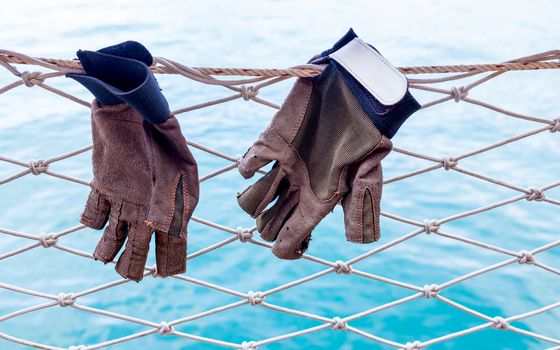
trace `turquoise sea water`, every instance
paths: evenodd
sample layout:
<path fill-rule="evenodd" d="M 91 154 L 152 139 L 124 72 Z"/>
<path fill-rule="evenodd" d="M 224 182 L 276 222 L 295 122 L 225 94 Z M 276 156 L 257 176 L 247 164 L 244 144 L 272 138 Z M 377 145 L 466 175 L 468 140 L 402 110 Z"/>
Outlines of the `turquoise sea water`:
<path fill-rule="evenodd" d="M 286 67 L 303 63 L 312 55 L 329 47 L 351 26 L 397 66 L 495 62 L 558 48 L 560 7 L 555 1 L 508 2 L 490 1 L 454 2 L 267 1 L 255 2 L 229 1 L 110 2 L 53 1 L 45 2 L 8 2 L 2 5 L 0 47 L 36 56 L 72 58 L 77 49 L 96 49 L 129 39 L 143 42 L 154 54 L 195 66 L 246 67 Z M 20 87 L 0 96 L 0 154 L 22 160 L 47 158 L 90 144 L 89 110 L 37 88 Z M 439 157 L 457 155 L 537 128 L 541 125 L 517 120 L 469 104 L 450 102 L 415 114 L 394 139 L 396 146 Z M 361 270 L 420 286 L 441 283 L 506 259 L 501 255 L 433 235 L 421 235 L 355 265 Z M 415 220 L 437 219 L 513 197 L 519 193 L 459 173 L 439 170 L 385 186 L 382 210 Z M 47 176 L 29 176 L 0 186 L 0 227 L 31 233 L 56 232 L 76 225 L 89 188 Z M 80 304 L 158 322 L 195 314 L 236 301 L 240 298 L 172 279 L 149 278 L 139 284 L 129 283 L 79 299 Z M 519 314 L 560 301 L 560 278 L 530 265 L 515 264 L 446 289 L 442 295 L 490 316 Z M 187 275 L 241 292 L 266 290 L 324 269 L 308 261 L 280 261 L 267 249 L 237 242 L 189 261 Z M 444 225 L 446 231 L 516 251 L 534 248 L 558 239 L 560 223 L 557 205 L 523 201 Z M 111 267 L 53 249 L 38 248 L 0 261 L 0 282 L 49 293 L 76 292 L 119 279 Z M 331 274 L 266 298 L 268 302 L 328 317 L 350 315 L 412 294 L 409 290 L 355 276 Z M 147 329 L 146 327 L 69 308 L 54 307 L 0 323 L 0 332 L 60 347 L 103 342 Z M 462 161 L 462 167 L 523 187 L 542 186 L 559 180 L 560 134 L 544 133 Z M 185 137 L 231 155 L 242 154 L 274 114 L 269 108 L 241 100 L 184 114 L 179 117 Z M 396 342 L 424 341 L 484 323 L 433 299 L 421 299 L 351 322 L 357 328 Z M 261 340 L 321 324 L 316 321 L 247 305 L 175 327 L 183 332 L 239 343 L 245 340 Z M 560 117 L 559 71 L 508 73 L 472 91 L 470 95 L 518 112 L 552 119 Z M 339 207 L 316 228 L 309 253 L 331 261 L 348 259 L 412 231 L 415 227 L 383 218 L 381 243 L 357 245 L 344 241 L 342 212 Z M 202 197 L 195 215 L 232 228 L 253 226 L 253 221 L 238 208 L 234 193 L 251 183 L 232 171 L 201 184 Z M 433 349 L 540 349 L 553 345 L 511 332 L 490 329 L 434 345 Z M 390 349 L 355 334 L 328 330 L 268 345 L 265 349 Z M 228 95 L 230 91 L 163 75 L 158 79 L 173 109 Z M 175 337 L 150 336 L 108 348 L 113 349 L 210 349 L 215 347 Z M 556 338 L 560 338 L 560 310 L 556 309 L 515 324 L 519 327 Z M 229 234 L 192 222 L 189 231 L 189 253 L 228 238 Z M 0 316 L 45 302 L 44 300 L 0 289 Z M 387 178 L 432 165 L 394 152 L 383 163 Z M 91 178 L 89 153 L 53 164 L 50 169 L 85 179 Z M 101 233 L 88 229 L 62 238 L 60 244 L 91 252 Z M 229 164 L 195 149 L 201 176 Z M 61 78 L 50 83 L 87 100 L 92 97 L 75 82 Z M 263 90 L 262 96 L 280 103 L 289 89 L 291 81 Z M 0 254 L 29 244 L 26 240 L 0 234 Z M 539 260 L 559 269 L 559 248 L 538 255 Z M 0 162 L 0 179 L 22 169 Z M 15 80 L 7 71 L 0 69 L 0 87 Z M 422 103 L 441 96 L 412 91 Z M 0 350 L 25 348 L 0 339 Z M 560 198 L 559 187 L 545 193 L 552 198 Z"/>

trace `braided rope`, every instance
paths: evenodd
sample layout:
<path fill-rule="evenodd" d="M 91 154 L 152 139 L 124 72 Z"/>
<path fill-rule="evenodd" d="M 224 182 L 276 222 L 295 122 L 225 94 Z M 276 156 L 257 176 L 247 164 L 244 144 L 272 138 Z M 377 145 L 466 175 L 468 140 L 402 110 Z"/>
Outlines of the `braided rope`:
<path fill-rule="evenodd" d="M 399 70 L 405 74 L 463 73 L 504 72 L 508 71 L 531 70 L 554 69 L 560 68 L 560 62 L 551 61 L 560 59 L 560 51 L 554 50 L 530 56 L 533 59 L 529 62 L 516 62 L 512 61 L 503 63 L 459 65 L 441 65 L 406 67 L 400 67 Z M 191 67 L 192 70 L 207 75 L 238 76 L 253 76 L 269 78 L 274 77 L 312 77 L 319 74 L 321 70 L 312 66 L 308 67 L 298 67 L 283 69 L 232 68 Z M 25 64 L 40 65 L 42 63 L 49 68 L 64 72 L 82 71 L 81 63 L 76 60 L 49 58 L 33 58 L 16 52 L 5 50 L 0 50 L 0 56 L 5 63 L 10 64 Z M 150 68 L 155 74 L 172 74 L 176 73 L 173 68 L 163 65 L 155 65 Z"/>
<path fill-rule="evenodd" d="M 176 275 L 170 278 L 191 285 L 197 285 L 238 298 L 236 301 L 178 319 L 152 321 L 85 305 L 84 297 L 131 282 L 120 279 L 79 291 L 52 294 L 21 287 L 0 281 L 0 289 L 43 299 L 42 303 L 0 316 L 0 324 L 4 321 L 50 308 L 71 308 L 142 326 L 147 329 L 95 344 L 75 345 L 68 348 L 75 350 L 98 349 L 148 336 L 176 337 L 214 345 L 238 349 L 256 349 L 272 343 L 324 330 L 353 333 L 366 339 L 398 349 L 422 349 L 441 342 L 488 329 L 521 334 L 550 343 L 554 349 L 560 349 L 558 334 L 545 335 L 520 328 L 515 323 L 555 309 L 560 309 L 560 301 L 518 315 L 504 316 L 488 315 L 461 304 L 445 296 L 446 289 L 478 276 L 509 266 L 524 264 L 560 278 L 560 270 L 539 260 L 540 254 L 560 246 L 560 240 L 519 251 L 514 251 L 450 232 L 445 224 L 522 201 L 545 202 L 560 207 L 560 200 L 550 196 L 550 189 L 560 188 L 560 181 L 536 187 L 527 188 L 466 169 L 462 164 L 462 160 L 547 132 L 560 134 L 560 119 L 544 118 L 513 112 L 470 97 L 469 91 L 509 70 L 546 69 L 560 69 L 560 64 L 549 60 L 558 59 L 558 51 L 550 51 L 498 64 L 415 67 L 400 68 L 407 74 L 442 73 L 466 73 L 451 76 L 420 80 L 409 79 L 411 87 L 444 96 L 422 105 L 426 108 L 450 101 L 472 104 L 537 126 L 532 130 L 462 154 L 440 158 L 397 147 L 395 151 L 405 156 L 431 162 L 430 166 L 386 179 L 384 183 L 392 183 L 424 173 L 441 170 L 456 173 L 511 190 L 515 193 L 512 197 L 478 208 L 437 219 L 427 219 L 422 222 L 383 212 L 386 218 L 412 226 L 412 231 L 348 260 L 329 261 L 306 253 L 303 258 L 324 268 L 317 272 L 263 291 L 239 291 L 185 275 Z M 355 264 L 423 234 L 495 253 L 503 257 L 501 261 L 457 277 L 444 283 L 419 286 L 378 275 L 356 268 Z M 328 317 L 278 305 L 267 301 L 269 296 L 332 274 L 344 279 L 348 275 L 389 284 L 409 291 L 408 295 L 390 302 L 352 315 Z M 403 344 L 364 331 L 350 324 L 355 320 L 423 298 L 441 302 L 479 319 L 478 325 L 424 341 L 413 340 Z M 239 99 L 255 102 L 277 110 L 278 105 L 259 97 L 260 90 L 292 76 L 312 76 L 317 74 L 317 67 L 304 66 L 288 69 L 191 68 L 170 60 L 157 58 L 153 71 L 164 74 L 178 74 L 202 83 L 222 86 L 233 93 L 225 97 L 175 110 L 178 114 Z M 245 304 L 318 321 L 319 325 L 270 338 L 236 343 L 179 331 L 178 326 L 198 319 L 244 306 Z M 41 58 L 37 59 L 0 49 L 0 64 L 17 77 L 16 81 L 0 88 L 0 95 L 19 86 L 43 89 L 89 108 L 89 103 L 46 83 L 50 79 L 58 78 L 68 71 L 79 71 L 82 67 L 75 61 Z M 0 254 L 0 263 L 25 252 L 42 248 L 86 259 L 94 259 L 90 253 L 66 245 L 65 238 L 83 230 L 86 226 L 78 225 L 61 231 L 37 234 L 0 227 L 0 235 L 15 237 L 26 243 L 20 247 Z M 18 166 L 23 169 L 0 180 L 0 186 L 27 175 L 56 177 L 79 185 L 89 185 L 89 181 L 53 171 L 49 167 L 57 162 L 91 151 L 91 144 L 48 159 L 26 161 L 0 155 L 0 161 Z M 243 244 L 269 249 L 271 245 L 254 237 L 255 227 L 234 229 L 206 219 L 195 216 L 193 221 L 224 233 L 228 238 L 187 255 L 188 261 L 226 246 L 239 243 L 238 249 L 243 249 Z M 212 156 L 224 159 L 231 164 L 200 177 L 201 182 L 237 169 L 237 158 L 190 140 L 189 145 Z M 489 71 L 493 71 L 466 86 L 443 89 L 429 84 L 460 79 Z M 63 349 L 58 346 L 39 343 L 0 332 L 0 338 L 22 345 L 43 349 Z M 11 64 L 23 64 L 40 66 L 54 70 L 49 73 L 21 72 Z M 235 80 L 217 80 L 214 75 L 254 76 L 258 78 Z M 157 277 L 155 266 L 145 266 L 145 276 Z"/>

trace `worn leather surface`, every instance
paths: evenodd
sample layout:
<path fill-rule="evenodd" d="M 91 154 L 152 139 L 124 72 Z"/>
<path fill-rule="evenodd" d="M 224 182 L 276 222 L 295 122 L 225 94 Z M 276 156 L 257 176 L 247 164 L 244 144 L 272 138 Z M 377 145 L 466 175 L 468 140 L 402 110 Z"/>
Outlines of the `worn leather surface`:
<path fill-rule="evenodd" d="M 276 161 L 270 172 L 237 196 L 240 206 L 257 220 L 257 227 L 263 239 L 274 242 L 272 252 L 281 259 L 299 259 L 308 247 L 312 232 L 316 225 L 342 200 L 346 219 L 346 237 L 353 242 L 370 242 L 379 239 L 379 203 L 381 196 L 382 175 L 380 162 L 391 150 L 391 141 L 380 133 L 335 69 L 328 65 L 321 75 L 313 79 L 303 78 L 298 80 L 284 103 L 267 128 L 239 162 L 239 172 L 246 178 L 252 177 L 258 169 L 272 161 Z"/>
<path fill-rule="evenodd" d="M 93 254 L 95 258 L 106 263 L 111 262 L 125 245 L 124 250 L 118 259 L 115 270 L 124 277 L 138 281 L 142 279 L 152 233 L 156 232 L 156 260 L 158 274 L 163 277 L 184 272 L 186 267 L 187 224 L 198 201 L 198 176 L 196 163 L 189 150 L 175 117 L 171 116 L 162 124 L 154 125 L 145 121 L 140 114 L 126 104 L 102 107 L 96 100 L 92 105 L 92 127 L 93 149 L 92 158 L 94 178 L 91 183 L 92 189 L 80 221 L 93 229 L 101 229 L 108 224 Z"/>

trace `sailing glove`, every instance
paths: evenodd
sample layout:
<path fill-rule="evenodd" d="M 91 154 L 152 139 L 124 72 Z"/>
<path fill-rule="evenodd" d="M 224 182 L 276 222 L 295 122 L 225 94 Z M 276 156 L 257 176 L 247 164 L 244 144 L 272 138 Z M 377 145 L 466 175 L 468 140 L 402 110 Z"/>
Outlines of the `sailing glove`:
<path fill-rule="evenodd" d="M 197 165 L 182 134 L 178 121 L 170 112 L 168 105 L 148 67 L 152 62 L 152 57 L 142 45 L 133 41 L 96 51 L 79 51 L 78 56 L 87 74 L 68 74 L 69 77 L 79 82 L 92 92 L 96 98 L 92 105 L 93 171 L 92 189 L 80 221 L 93 229 L 100 229 L 109 223 L 94 252 L 93 257 L 105 263 L 111 262 L 124 245 L 125 249 L 118 259 L 115 270 L 124 277 L 137 281 L 142 279 L 152 234 L 155 232 L 157 274 L 163 277 L 186 271 L 187 224 L 198 201 L 199 189 Z"/>
<path fill-rule="evenodd" d="M 312 63 L 325 64 L 322 73 L 315 78 L 301 78 L 297 80 L 287 98 L 267 128 L 239 161 L 238 170 L 244 178 L 250 178 L 262 167 L 273 161 L 273 166 L 269 172 L 236 196 L 242 209 L 256 219 L 257 228 L 264 240 L 275 242 L 271 251 L 278 257 L 284 259 L 296 259 L 301 257 L 308 247 L 312 231 L 319 222 L 340 202 L 343 208 L 347 239 L 353 242 L 366 243 L 378 240 L 380 236 L 379 222 L 382 187 L 382 174 L 381 161 L 392 149 L 391 138 L 406 119 L 421 107 L 417 101 L 409 94 L 405 77 L 402 97 L 392 105 L 384 105 L 338 62 L 330 57 L 357 37 L 351 29 L 333 48 L 313 58 Z"/>

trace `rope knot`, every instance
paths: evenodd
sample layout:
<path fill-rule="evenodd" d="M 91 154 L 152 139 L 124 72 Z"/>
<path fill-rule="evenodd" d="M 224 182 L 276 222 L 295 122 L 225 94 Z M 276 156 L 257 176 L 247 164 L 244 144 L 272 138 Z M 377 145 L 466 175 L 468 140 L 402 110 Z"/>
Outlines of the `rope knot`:
<path fill-rule="evenodd" d="M 352 272 L 352 267 L 340 260 L 338 260 L 335 262 L 335 266 L 333 267 L 336 274 L 351 274 Z"/>
<path fill-rule="evenodd" d="M 424 229 L 427 235 L 439 231 L 440 226 L 438 225 L 436 220 L 430 220 L 426 219 L 425 221 L 424 219 Z"/>
<path fill-rule="evenodd" d="M 151 266 L 149 270 L 150 274 L 153 278 L 155 278 L 159 277 L 157 267 L 157 265 L 155 264 Z"/>
<path fill-rule="evenodd" d="M 468 91 L 462 86 L 458 88 L 456 87 L 452 87 L 451 91 L 451 95 L 455 101 L 457 103 L 468 95 Z"/>
<path fill-rule="evenodd" d="M 161 321 L 158 330 L 159 335 L 170 335 L 174 333 L 174 328 L 164 321 Z"/>
<path fill-rule="evenodd" d="M 262 303 L 263 302 L 265 298 L 262 292 L 256 291 L 258 292 L 249 291 L 247 294 L 247 298 L 252 307 Z"/>
<path fill-rule="evenodd" d="M 493 322 L 494 324 L 493 328 L 497 329 L 504 330 L 509 328 L 509 324 L 507 320 L 506 321 L 503 317 L 497 316 L 493 318 Z"/>
<path fill-rule="evenodd" d="M 241 345 L 241 349 L 244 350 L 257 350 L 257 343 L 254 341 L 243 341 Z"/>
<path fill-rule="evenodd" d="M 48 163 L 41 159 L 42 160 L 38 160 L 34 161 L 33 160 L 29 161 L 28 166 L 31 171 L 32 175 L 38 175 L 48 170 Z"/>
<path fill-rule="evenodd" d="M 44 79 L 41 72 L 30 72 L 26 71 L 22 73 L 21 73 L 20 77 L 25 85 L 25 86 L 29 87 L 33 87 L 35 85 L 43 83 Z"/>
<path fill-rule="evenodd" d="M 71 293 L 67 294 L 63 293 L 59 293 L 57 296 L 57 300 L 60 307 L 64 307 L 73 305 L 75 303 L 75 299 L 73 294 Z"/>
<path fill-rule="evenodd" d="M 245 229 L 241 227 L 237 227 L 236 232 L 237 230 L 237 235 L 240 242 L 245 243 L 253 238 L 253 234 L 250 229 Z"/>
<path fill-rule="evenodd" d="M 415 341 L 413 342 L 408 342 L 405 344 L 405 348 L 402 350 L 417 350 L 421 349 L 421 344 L 419 341 Z"/>
<path fill-rule="evenodd" d="M 434 284 L 430 284 L 432 285 L 424 285 L 424 291 L 423 291 L 425 298 L 429 299 L 429 298 L 437 296 L 439 292 L 438 285 Z"/>
<path fill-rule="evenodd" d="M 256 97 L 259 91 L 252 86 L 241 85 L 240 90 L 241 95 L 244 100 L 247 101 Z"/>
<path fill-rule="evenodd" d="M 48 248 L 54 246 L 58 241 L 58 237 L 57 237 L 52 233 L 44 233 L 39 236 L 38 240 L 40 243 L 44 248 Z"/>
<path fill-rule="evenodd" d="M 554 124 L 551 126 L 550 131 L 550 132 L 554 133 L 555 132 L 560 132 L 560 118 L 554 120 Z"/>
<path fill-rule="evenodd" d="M 538 201 L 538 202 L 542 201 L 546 198 L 545 195 L 542 190 L 532 187 L 528 189 L 529 192 L 526 199 L 528 200 L 526 201 Z"/>
<path fill-rule="evenodd" d="M 341 318 L 337 316 L 331 320 L 331 328 L 335 330 L 340 330 L 345 331 L 347 328 L 347 323 Z"/>
<path fill-rule="evenodd" d="M 535 259 L 532 253 L 526 250 L 522 250 L 517 254 L 521 255 L 518 259 L 518 263 L 521 264 L 533 264 L 535 261 Z"/>
<path fill-rule="evenodd" d="M 458 163 L 454 158 L 450 157 L 445 157 L 447 158 L 443 158 L 441 162 L 442 162 L 444 169 L 447 171 L 455 167 Z"/>
<path fill-rule="evenodd" d="M 239 167 L 239 164 L 243 158 L 245 156 L 243 155 L 237 155 L 234 157 L 235 159 L 236 166 L 237 164 Z"/>

